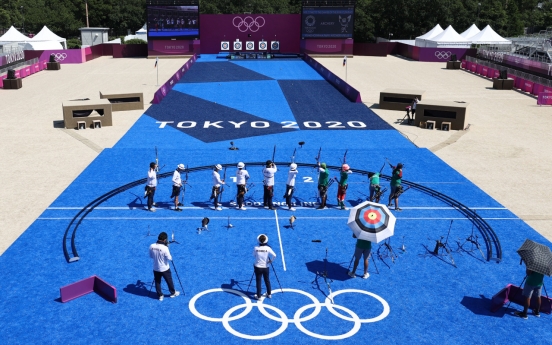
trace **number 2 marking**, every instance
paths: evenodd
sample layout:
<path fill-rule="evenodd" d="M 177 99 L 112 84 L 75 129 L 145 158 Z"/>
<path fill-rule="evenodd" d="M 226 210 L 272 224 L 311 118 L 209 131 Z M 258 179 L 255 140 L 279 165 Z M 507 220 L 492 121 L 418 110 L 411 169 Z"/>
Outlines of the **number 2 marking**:
<path fill-rule="evenodd" d="M 291 128 L 298 129 L 297 122 L 291 121 L 284 121 L 280 123 L 283 124 L 282 128 Z"/>
<path fill-rule="evenodd" d="M 346 127 L 342 125 L 342 122 L 334 121 L 326 121 L 328 122 L 324 122 L 329 125 L 328 128 L 344 128 Z"/>

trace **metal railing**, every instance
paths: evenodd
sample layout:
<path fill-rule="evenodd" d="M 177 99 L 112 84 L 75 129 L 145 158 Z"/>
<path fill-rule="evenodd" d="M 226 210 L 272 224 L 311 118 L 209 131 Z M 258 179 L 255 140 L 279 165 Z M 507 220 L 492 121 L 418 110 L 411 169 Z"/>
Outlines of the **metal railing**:
<path fill-rule="evenodd" d="M 502 70 L 506 69 L 508 74 L 525 79 L 526 80 L 548 87 L 552 87 L 552 80 L 536 76 L 536 75 L 521 71 L 516 69 L 508 68 L 502 65 L 498 65 L 486 60 L 483 60 L 468 56 L 466 56 L 466 60 L 481 65 L 498 70 Z"/>
<path fill-rule="evenodd" d="M 25 61 L 20 62 L 16 64 L 5 67 L 0 69 L 0 75 L 6 73 L 7 73 L 8 70 L 12 69 L 16 69 L 21 67 L 28 66 L 35 64 L 39 62 L 39 59 L 37 58 L 33 58 L 33 59 Z"/>

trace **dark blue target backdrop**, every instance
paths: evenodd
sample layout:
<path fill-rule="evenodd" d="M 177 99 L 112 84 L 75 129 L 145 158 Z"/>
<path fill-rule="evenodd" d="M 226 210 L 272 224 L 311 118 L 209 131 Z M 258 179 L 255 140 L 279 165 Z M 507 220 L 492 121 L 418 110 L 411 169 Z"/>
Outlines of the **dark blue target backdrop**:
<path fill-rule="evenodd" d="M 302 60 L 228 61 L 204 54 L 159 105 L 152 105 L 113 148 L 104 150 L 0 258 L 0 304 L 0 344 L 142 344 L 146 343 L 223 344 L 250 344 L 263 341 L 278 344 L 374 343 L 399 344 L 481 344 L 540 343 L 551 338 L 550 314 L 523 320 L 510 315 L 521 306 L 515 305 L 490 313 L 491 297 L 508 284 L 519 284 L 526 273 L 515 252 L 527 238 L 550 246 L 547 240 L 429 151 L 412 144 L 364 105 L 349 102 Z M 484 261 L 476 248 L 464 242 L 472 233 L 472 224 L 461 213 L 427 194 L 411 189 L 400 196 L 401 213 L 392 211 L 398 220 L 390 244 L 398 256 L 394 263 L 377 255 L 379 244 L 374 244 L 368 279 L 362 279 L 362 262 L 353 279 L 347 273 L 356 242 L 347 224 L 348 211 L 338 210 L 336 182 L 328 190 L 328 209 L 318 211 L 316 157 L 331 166 L 339 166 L 347 149 L 346 160 L 353 170 L 379 171 L 386 157 L 393 163 L 404 163 L 403 179 L 437 190 L 478 211 L 500 237 L 504 259 L 499 263 Z M 115 194 L 95 208 L 80 223 L 73 240 L 81 260 L 68 265 L 63 254 L 63 234 L 74 216 L 91 201 L 127 183 L 145 178 L 157 148 L 161 172 L 171 174 L 178 164 L 207 169 L 189 173 L 182 213 L 171 210 L 171 178 L 160 179 L 155 195 L 157 213 L 146 212 L 143 184 Z M 181 295 L 161 302 L 149 292 L 153 276 L 148 247 L 163 230 L 178 243 L 171 244 L 173 278 Z M 263 209 L 262 167 L 249 165 L 248 192 L 245 197 L 247 211 L 236 210 L 235 164 L 271 160 L 275 148 L 277 168 L 274 198 L 276 210 Z M 249 286 L 253 263 L 252 250 L 260 233 L 266 234 L 277 257 L 271 270 L 272 299 L 252 300 L 255 282 Z M 59 288 L 96 274 L 117 289 L 118 302 L 114 305 L 94 292 L 67 303 L 59 302 Z M 211 211 L 211 167 L 216 164 L 231 164 L 222 174 L 228 184 L 222 195 L 223 211 Z M 368 177 L 357 172 L 350 175 L 345 204 L 350 209 L 367 199 Z M 296 212 L 288 211 L 283 198 L 289 162 L 295 151 L 295 162 L 313 164 L 299 167 L 293 201 Z M 436 240 L 448 233 L 456 268 L 446 258 L 428 255 Z M 210 218 L 209 231 L 196 232 L 204 216 Z M 331 281 L 331 292 L 320 274 L 323 270 Z M 474 234 L 485 251 L 482 235 L 475 228 Z M 381 179 L 382 186 L 389 188 L 388 181 Z M 340 173 L 330 170 L 331 179 Z M 297 217 L 291 228 L 290 216 Z M 381 173 L 391 175 L 389 167 Z"/>

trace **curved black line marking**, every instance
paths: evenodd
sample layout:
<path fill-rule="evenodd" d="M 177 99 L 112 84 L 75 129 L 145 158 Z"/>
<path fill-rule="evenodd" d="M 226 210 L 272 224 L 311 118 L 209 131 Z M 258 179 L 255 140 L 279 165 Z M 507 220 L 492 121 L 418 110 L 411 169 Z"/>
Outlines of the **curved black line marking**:
<path fill-rule="evenodd" d="M 454 208 L 466 217 L 475 225 L 482 235 L 487 249 L 487 261 L 495 260 L 498 264 L 502 259 L 502 251 L 500 242 L 498 237 L 490 225 L 473 210 L 444 194 L 427 187 L 411 182 L 402 180 L 402 184 L 436 198 Z M 146 183 L 146 178 L 143 178 L 117 188 L 95 199 L 78 212 L 67 227 L 63 237 L 63 252 L 68 263 L 78 261 L 79 258 L 75 242 L 76 235 L 78 228 L 87 215 L 102 203 L 114 196 L 127 190 Z M 194 172 L 212 169 L 212 165 L 186 169 L 189 172 Z M 158 179 L 165 178 L 173 175 L 173 171 L 163 173 L 158 175 Z M 367 175 L 373 173 L 364 170 L 352 169 L 352 171 L 363 175 Z M 245 164 L 249 166 L 265 166 L 265 162 L 253 162 Z M 67 244 L 68 236 L 71 231 L 71 253 L 69 253 Z M 312 168 L 315 165 L 306 163 L 295 163 L 301 167 L 308 167 Z M 224 167 L 233 167 L 238 163 L 229 163 L 221 165 Z M 327 166 L 328 169 L 339 170 L 340 166 Z M 387 175 L 379 175 L 385 180 L 389 180 L 392 178 Z M 290 162 L 275 162 L 279 165 L 286 165 Z"/>

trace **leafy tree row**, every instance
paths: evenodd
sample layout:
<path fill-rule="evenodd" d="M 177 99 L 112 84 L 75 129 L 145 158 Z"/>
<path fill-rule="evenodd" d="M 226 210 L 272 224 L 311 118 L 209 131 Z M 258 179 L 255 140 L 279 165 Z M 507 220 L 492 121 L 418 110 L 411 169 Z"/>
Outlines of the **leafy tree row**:
<path fill-rule="evenodd" d="M 501 35 L 510 37 L 523 34 L 525 27 L 530 32 L 552 27 L 552 0 L 357 0 L 356 9 L 354 39 L 359 42 L 373 41 L 377 37 L 400 39 L 411 39 L 426 32 L 438 23 L 444 28 L 451 24 L 459 33 L 474 23 L 481 29 L 488 24 Z M 91 27 L 111 27 L 111 36 L 125 35 L 129 29 L 133 32 L 142 26 L 146 17 L 145 9 L 146 0 L 0 0 L 0 28 L 7 28 L 12 25 L 26 33 L 38 33 L 44 24 L 61 36 L 69 38 L 79 36 L 79 28 L 86 26 L 86 2 L 88 6 L 88 19 Z M 301 13 L 301 0 L 200 0 L 200 13 L 216 14 L 233 13 L 261 13 L 265 14 L 290 13 Z"/>

